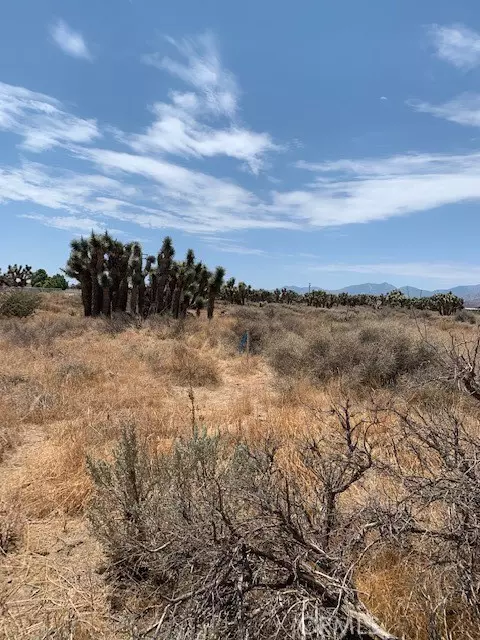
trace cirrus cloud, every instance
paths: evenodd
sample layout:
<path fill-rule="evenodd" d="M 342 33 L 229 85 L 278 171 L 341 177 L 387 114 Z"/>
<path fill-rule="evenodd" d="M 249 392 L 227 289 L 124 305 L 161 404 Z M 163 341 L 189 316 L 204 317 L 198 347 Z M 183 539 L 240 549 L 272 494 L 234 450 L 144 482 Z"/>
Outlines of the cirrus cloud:
<path fill-rule="evenodd" d="M 468 70 L 480 64 L 480 33 L 468 28 L 461 24 L 456 24 L 449 26 L 441 26 L 436 24 L 431 26 L 430 31 L 430 35 L 438 57 L 450 63 L 459 68 Z"/>
<path fill-rule="evenodd" d="M 59 18 L 50 28 L 50 33 L 52 38 L 56 45 L 68 55 L 75 57 L 92 61 L 93 58 L 81 33 L 77 32 L 70 28 L 68 24 Z"/>

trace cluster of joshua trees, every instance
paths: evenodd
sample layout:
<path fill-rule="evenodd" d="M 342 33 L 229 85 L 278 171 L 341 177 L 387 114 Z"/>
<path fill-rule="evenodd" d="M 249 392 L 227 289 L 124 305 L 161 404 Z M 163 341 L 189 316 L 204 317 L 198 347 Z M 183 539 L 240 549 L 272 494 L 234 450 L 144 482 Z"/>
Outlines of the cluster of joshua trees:
<path fill-rule="evenodd" d="M 263 289 L 256 290 L 241 281 L 236 287 L 234 278 L 230 278 L 222 289 L 221 296 L 225 301 L 234 304 L 244 304 L 248 302 L 296 304 L 305 304 L 309 306 L 325 308 L 331 308 L 335 306 L 367 306 L 378 308 L 387 306 L 404 308 L 436 311 L 443 315 L 451 315 L 464 307 L 464 300 L 451 293 L 439 293 L 429 297 L 408 297 L 400 290 L 394 290 L 385 295 L 360 294 L 352 295 L 344 292 L 338 294 L 330 293 L 324 290 L 316 290 L 303 294 L 284 288 L 271 291 Z"/>
<path fill-rule="evenodd" d="M 71 241 L 71 251 L 65 273 L 80 283 L 85 316 L 109 315 L 113 312 L 128 312 L 144 316 L 154 313 L 170 314 L 175 318 L 185 318 L 188 308 L 195 308 L 197 315 L 206 305 L 208 318 L 213 317 L 215 302 L 222 288 L 225 272 L 224 267 L 217 267 L 213 273 L 201 262 L 196 262 L 193 250 L 188 250 L 184 261 L 174 261 L 175 251 L 170 237 L 166 236 L 157 257 L 151 255 L 144 258 L 141 245 L 137 242 L 125 244 L 112 238 L 108 233 L 100 235 L 92 233 L 89 237 Z"/>
<path fill-rule="evenodd" d="M 100 235 L 92 232 L 89 238 L 73 239 L 65 274 L 79 282 L 85 316 L 109 315 L 113 312 L 127 312 L 144 317 L 151 314 L 168 314 L 175 318 L 185 318 L 189 309 L 194 309 L 198 316 L 206 306 L 208 318 L 213 318 L 216 299 L 220 299 L 231 304 L 266 303 L 304 304 L 315 307 L 330 308 L 334 306 L 367 306 L 378 308 L 385 306 L 432 310 L 444 315 L 450 315 L 463 308 L 464 301 L 450 292 L 436 294 L 430 297 L 409 298 L 399 289 L 384 295 L 332 293 L 322 290 L 314 290 L 302 295 L 286 288 L 273 290 L 255 289 L 243 282 L 236 283 L 235 278 L 230 278 L 224 283 L 225 269 L 219 265 L 212 273 L 202 262 L 196 260 L 193 250 L 189 249 L 183 262 L 174 260 L 175 252 L 170 236 L 165 237 L 157 256 L 143 254 L 141 245 L 137 242 L 123 243 L 113 238 L 107 233 Z M 5 274 L 0 273 L 0 286 L 25 286 L 31 283 L 33 274 L 30 266 L 12 265 Z"/>

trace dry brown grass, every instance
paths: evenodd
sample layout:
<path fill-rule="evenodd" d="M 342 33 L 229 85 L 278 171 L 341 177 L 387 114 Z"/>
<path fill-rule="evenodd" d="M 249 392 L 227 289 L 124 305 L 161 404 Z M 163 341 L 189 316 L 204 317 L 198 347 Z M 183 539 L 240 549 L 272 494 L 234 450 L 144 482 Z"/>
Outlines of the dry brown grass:
<path fill-rule="evenodd" d="M 177 436 L 192 431 L 192 390 L 195 420 L 209 429 L 225 431 L 255 443 L 274 437 L 287 441 L 310 429 L 315 413 L 327 409 L 332 399 L 346 394 L 362 396 L 361 385 L 388 387 L 375 393 L 378 401 L 407 403 L 424 384 L 424 398 L 430 394 L 439 401 L 455 391 L 432 387 L 412 375 L 421 372 L 425 354 L 415 349 L 422 330 L 439 343 L 448 341 L 448 332 L 474 337 L 477 326 L 429 315 L 418 319 L 394 310 L 376 314 L 371 310 L 287 310 L 282 308 L 230 310 L 212 321 L 190 318 L 183 324 L 157 318 L 141 323 L 108 323 L 82 318 L 78 295 L 53 294 L 42 297 L 42 308 L 32 318 L 0 320 L 0 538 L 8 541 L 5 558 L 0 561 L 0 613 L 0 637 L 30 640 L 42 637 L 83 639 L 90 638 L 120 639 L 134 623 L 142 602 L 131 603 L 132 610 L 116 617 L 105 578 L 96 572 L 102 561 L 102 553 L 85 524 L 84 513 L 93 488 L 85 467 L 86 455 L 108 458 L 126 423 L 134 423 L 153 449 L 168 448 Z M 419 570 L 393 555 L 380 557 L 357 577 L 365 598 L 382 620 L 405 633 L 407 640 L 428 640 L 428 603 L 416 579 Z M 252 334 L 252 355 L 238 355 L 238 341 L 247 328 Z M 379 442 L 390 432 L 391 424 L 378 425 Z M 428 583 L 428 571 L 423 567 L 424 582 Z"/>

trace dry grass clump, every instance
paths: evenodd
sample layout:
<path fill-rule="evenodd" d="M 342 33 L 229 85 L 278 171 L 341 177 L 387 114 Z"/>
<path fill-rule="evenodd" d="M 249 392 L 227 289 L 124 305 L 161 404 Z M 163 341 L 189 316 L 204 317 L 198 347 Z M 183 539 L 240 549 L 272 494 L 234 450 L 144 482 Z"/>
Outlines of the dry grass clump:
<path fill-rule="evenodd" d="M 395 384 L 403 376 L 424 373 L 434 365 L 436 359 L 434 350 L 417 335 L 398 324 L 386 325 L 371 321 L 364 324 L 350 324 L 336 328 L 321 326 L 312 330 L 306 335 L 302 336 L 291 332 L 279 335 L 275 343 L 270 346 L 269 355 L 273 367 L 280 374 L 290 376 L 307 376 L 316 381 L 324 383 L 338 376 L 347 377 L 352 387 L 372 388 Z"/>
<path fill-rule="evenodd" d="M 80 290 L 70 290 L 63 292 L 42 292 L 40 295 L 40 309 L 46 312 L 50 315 L 83 315 L 83 310 L 81 300 L 81 294 Z"/>
<path fill-rule="evenodd" d="M 0 499 L 0 562 L 2 556 L 14 550 L 21 543 L 24 526 L 23 518 L 18 499 L 9 501 Z"/>
<path fill-rule="evenodd" d="M 217 386 L 220 382 L 220 374 L 217 362 L 208 352 L 204 352 L 194 349 L 183 342 L 165 341 L 159 347 L 147 354 L 147 359 L 154 373 L 167 377 L 171 383 L 182 386 L 203 387 Z"/>
<path fill-rule="evenodd" d="M 454 317 L 456 321 L 461 322 L 468 323 L 473 325 L 477 324 L 477 314 L 474 313 L 465 309 L 461 309 L 463 310 L 457 311 Z"/>
<path fill-rule="evenodd" d="M 84 318 L 68 316 L 51 316 L 39 314 L 35 317 L 21 319 L 17 318 L 13 318 L 3 321 L 0 325 L 0 337 L 16 346 L 35 348 L 47 348 L 53 343 L 55 339 L 67 333 L 70 337 L 80 334 L 86 330 L 88 326 Z"/>
<path fill-rule="evenodd" d="M 0 376 L 0 394 L 5 394 L 0 396 L 0 464 L 8 452 L 15 448 L 21 439 L 21 429 L 19 416 L 14 407 L 12 407 L 10 399 L 6 396 L 5 391 L 8 386 L 9 380 L 6 385 L 3 376 Z"/>

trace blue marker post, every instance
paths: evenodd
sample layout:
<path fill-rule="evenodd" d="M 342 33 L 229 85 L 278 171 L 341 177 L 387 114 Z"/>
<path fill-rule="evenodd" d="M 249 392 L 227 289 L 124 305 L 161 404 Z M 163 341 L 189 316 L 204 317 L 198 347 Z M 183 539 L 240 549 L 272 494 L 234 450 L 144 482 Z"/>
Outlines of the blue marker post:
<path fill-rule="evenodd" d="M 244 353 L 246 352 L 248 357 L 250 350 L 250 332 L 247 330 L 242 336 L 240 340 L 239 347 L 239 353 Z"/>

